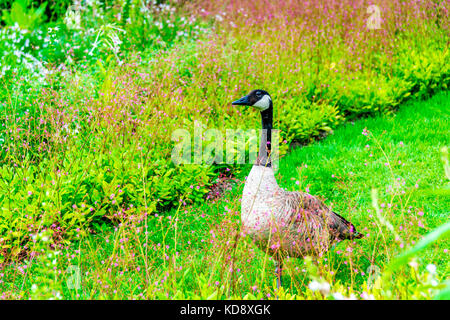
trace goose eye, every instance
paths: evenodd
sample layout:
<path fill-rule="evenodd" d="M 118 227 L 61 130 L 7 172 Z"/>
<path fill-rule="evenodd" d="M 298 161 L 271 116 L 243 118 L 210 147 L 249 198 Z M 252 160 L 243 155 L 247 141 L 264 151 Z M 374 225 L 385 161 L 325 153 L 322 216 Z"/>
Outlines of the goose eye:
<path fill-rule="evenodd" d="M 256 94 L 258 98 L 259 97 L 261 96 L 261 92 L 257 92 Z"/>

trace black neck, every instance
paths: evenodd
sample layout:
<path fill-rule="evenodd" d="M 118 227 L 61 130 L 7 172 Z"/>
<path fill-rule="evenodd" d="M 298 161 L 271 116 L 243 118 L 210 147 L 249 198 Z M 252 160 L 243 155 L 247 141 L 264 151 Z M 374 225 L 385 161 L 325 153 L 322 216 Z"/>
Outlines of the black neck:
<path fill-rule="evenodd" d="M 272 101 L 270 101 L 270 106 L 267 110 L 261 111 L 262 129 L 259 152 L 258 161 L 258 165 L 270 167 L 271 163 L 270 155 L 272 138 L 271 134 L 273 123 L 273 108 Z"/>

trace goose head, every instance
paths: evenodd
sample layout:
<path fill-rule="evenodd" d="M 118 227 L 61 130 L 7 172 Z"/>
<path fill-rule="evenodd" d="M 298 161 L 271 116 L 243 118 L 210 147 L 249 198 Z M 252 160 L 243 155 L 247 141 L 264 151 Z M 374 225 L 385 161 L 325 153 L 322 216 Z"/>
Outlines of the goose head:
<path fill-rule="evenodd" d="M 272 100 L 270 95 L 267 91 L 259 89 L 251 91 L 248 95 L 247 95 L 237 100 L 232 102 L 232 105 L 236 105 L 251 106 L 262 112 L 271 108 L 272 108 Z"/>
<path fill-rule="evenodd" d="M 272 138 L 273 112 L 273 105 L 272 100 L 270 95 L 266 90 L 257 89 L 252 91 L 247 95 L 237 100 L 232 102 L 232 105 L 236 105 L 249 106 L 253 107 L 260 111 L 261 115 L 262 124 L 261 141 L 260 145 L 258 165 L 262 165 L 266 166 L 271 167 L 271 162 L 269 154 L 270 154 Z"/>

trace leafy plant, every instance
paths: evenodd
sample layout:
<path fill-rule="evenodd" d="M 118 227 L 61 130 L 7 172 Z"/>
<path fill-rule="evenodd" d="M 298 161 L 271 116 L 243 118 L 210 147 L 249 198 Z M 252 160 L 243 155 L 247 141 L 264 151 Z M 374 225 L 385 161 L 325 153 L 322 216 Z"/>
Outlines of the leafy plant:
<path fill-rule="evenodd" d="M 47 5 L 47 2 L 42 3 L 37 9 L 32 8 L 34 7 L 29 8 L 31 4 L 31 0 L 15 0 L 12 5 L 10 10 L 3 10 L 3 14 L 2 18 L 5 23 L 9 26 L 13 26 L 17 24 L 21 29 L 31 31 L 39 25 L 46 19 L 45 14 L 45 9 Z"/>

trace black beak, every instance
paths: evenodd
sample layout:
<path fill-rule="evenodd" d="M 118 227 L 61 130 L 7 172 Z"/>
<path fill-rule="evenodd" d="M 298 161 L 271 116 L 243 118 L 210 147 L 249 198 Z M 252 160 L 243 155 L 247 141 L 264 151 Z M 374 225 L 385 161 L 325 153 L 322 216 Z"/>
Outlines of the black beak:
<path fill-rule="evenodd" d="M 240 99 L 233 102 L 232 101 L 232 105 L 240 105 L 249 106 L 250 104 L 249 97 L 247 96 L 249 95 L 245 96 L 241 98 Z"/>

